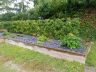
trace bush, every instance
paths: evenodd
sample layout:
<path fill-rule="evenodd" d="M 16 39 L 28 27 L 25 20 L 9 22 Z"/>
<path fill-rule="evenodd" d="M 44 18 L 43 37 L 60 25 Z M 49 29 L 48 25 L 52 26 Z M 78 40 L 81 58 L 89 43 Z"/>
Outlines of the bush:
<path fill-rule="evenodd" d="M 65 46 L 72 49 L 78 48 L 80 45 L 80 38 L 76 36 L 71 33 L 67 34 L 69 35 L 64 36 L 61 40 L 61 45 L 65 47 Z"/>
<path fill-rule="evenodd" d="M 65 35 L 69 34 L 67 33 L 72 33 L 76 35 L 80 34 L 79 33 L 78 29 L 79 29 L 80 24 L 80 20 L 76 18 L 77 19 L 72 19 L 68 18 L 67 20 L 61 19 L 56 19 L 52 20 L 48 19 L 44 20 L 34 20 L 20 21 L 16 21 L 2 22 L 0 23 L 4 26 L 2 27 L 6 29 L 10 32 L 14 32 L 18 33 L 29 34 L 37 36 L 39 36 L 43 35 L 49 38 L 52 38 L 59 39 Z"/>
<path fill-rule="evenodd" d="M 15 14 L 15 16 L 12 16 L 12 19 L 13 21 L 18 20 L 28 20 L 29 18 L 28 13 L 22 12 L 18 12 L 20 13 Z"/>
<path fill-rule="evenodd" d="M 62 18 L 67 17 L 74 11 L 78 12 L 79 10 L 83 11 L 87 9 L 88 8 L 96 8 L 96 0 L 41 0 L 36 2 L 38 3 L 36 4 L 34 10 L 35 8 L 35 12 L 33 13 L 36 13 L 36 18 L 38 13 L 38 16 L 40 16 L 44 19 L 53 18 Z M 73 13 L 72 16 L 73 18 Z M 37 7 L 38 5 L 38 9 Z M 75 14 L 77 14 L 76 12 Z"/>
<path fill-rule="evenodd" d="M 10 33 L 6 31 L 6 32 L 3 33 L 4 36 L 6 36 L 10 35 Z"/>
<path fill-rule="evenodd" d="M 0 21 L 11 21 L 13 16 L 15 16 L 15 14 L 11 12 L 3 14 L 0 16 Z"/>
<path fill-rule="evenodd" d="M 41 42 L 43 42 L 47 40 L 47 37 L 43 35 L 39 36 L 38 40 Z"/>

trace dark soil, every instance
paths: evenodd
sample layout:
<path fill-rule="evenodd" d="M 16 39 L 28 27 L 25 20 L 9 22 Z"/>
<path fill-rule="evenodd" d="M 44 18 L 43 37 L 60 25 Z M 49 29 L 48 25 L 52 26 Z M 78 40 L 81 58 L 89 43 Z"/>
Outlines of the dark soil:
<path fill-rule="evenodd" d="M 20 34 L 22 35 L 19 34 L 19 35 L 15 33 L 13 33 L 7 38 L 13 40 L 20 42 L 22 42 L 26 44 L 35 45 L 40 46 L 45 48 L 59 51 L 64 52 L 66 52 L 79 55 L 85 56 L 86 55 L 88 50 L 87 46 L 82 45 L 81 47 L 75 49 L 71 49 L 66 47 L 62 47 L 60 43 L 60 41 L 52 39 L 50 39 L 44 42 L 39 42 L 38 44 L 38 39 L 39 38 L 28 35 L 24 35 Z M 2 33 L 0 33 L 1 35 L 0 36 L 2 36 Z"/>
<path fill-rule="evenodd" d="M 44 42 L 39 42 L 38 44 L 38 39 L 39 38 L 28 35 L 25 35 L 13 33 L 11 33 L 10 36 L 7 37 L 7 39 L 16 40 L 14 41 L 22 42 L 26 44 L 35 45 L 40 46 L 45 48 L 59 51 L 64 52 L 66 52 L 79 55 L 86 56 L 88 49 L 88 47 L 83 45 L 80 47 L 75 49 L 71 49 L 66 47 L 62 47 L 60 43 L 60 41 L 52 39 L 50 39 Z M 3 33 L 0 33 L 0 38 L 4 37 L 3 36 Z"/>

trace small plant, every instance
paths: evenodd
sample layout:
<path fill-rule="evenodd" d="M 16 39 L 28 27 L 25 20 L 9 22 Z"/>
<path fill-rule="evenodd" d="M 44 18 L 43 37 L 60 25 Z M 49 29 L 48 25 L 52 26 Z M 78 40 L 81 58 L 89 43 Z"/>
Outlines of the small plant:
<path fill-rule="evenodd" d="M 47 37 L 43 35 L 41 35 L 40 37 L 39 35 L 38 41 L 39 41 L 43 42 L 47 40 Z"/>
<path fill-rule="evenodd" d="M 2 34 L 5 36 L 7 36 L 11 34 L 7 31 L 6 31 Z"/>
<path fill-rule="evenodd" d="M 38 39 L 37 44 L 41 44 L 43 42 L 47 40 L 47 37 L 43 35 L 39 36 Z"/>
<path fill-rule="evenodd" d="M 3 32 L 4 39 L 5 38 L 9 38 L 10 37 L 10 33 L 7 31 Z"/>
<path fill-rule="evenodd" d="M 76 36 L 71 33 L 67 34 L 69 35 L 63 36 L 65 37 L 61 39 L 61 45 L 64 46 L 65 46 L 72 49 L 78 48 L 80 45 L 80 38 Z"/>

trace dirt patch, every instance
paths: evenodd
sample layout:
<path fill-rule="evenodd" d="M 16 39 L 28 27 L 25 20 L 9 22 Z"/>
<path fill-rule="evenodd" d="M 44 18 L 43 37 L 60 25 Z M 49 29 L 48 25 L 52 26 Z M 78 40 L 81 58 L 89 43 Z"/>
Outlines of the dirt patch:
<path fill-rule="evenodd" d="M 86 9 L 85 12 L 86 13 L 82 16 L 81 17 L 81 21 L 83 22 L 87 21 L 94 25 L 95 27 L 96 25 L 96 9 L 88 8 L 90 9 Z"/>
<path fill-rule="evenodd" d="M 7 32 L 7 30 L 5 29 L 0 29 L 0 32 Z"/>
<path fill-rule="evenodd" d="M 46 64 L 38 62 L 39 61 L 34 60 L 29 62 L 23 62 L 25 63 L 21 64 L 23 68 L 29 72 L 60 72 L 58 70 L 51 66 L 47 65 L 47 62 Z"/>
<path fill-rule="evenodd" d="M 24 70 L 22 70 L 20 66 L 16 64 L 15 65 L 12 61 L 8 61 L 4 63 L 4 66 L 13 70 L 17 72 L 27 72 Z"/>
<path fill-rule="evenodd" d="M 10 62 L 10 58 L 2 56 L 0 56 L 0 64 L 2 64 L 4 68 L 5 66 L 6 69 L 10 69 L 15 71 L 16 72 L 28 72 L 26 71 L 21 69 L 21 66 L 17 65 L 19 64 L 14 64 L 11 60 Z"/>
<path fill-rule="evenodd" d="M 35 60 L 28 62 L 22 62 L 18 64 L 17 64 L 12 61 L 10 61 L 12 60 L 3 56 L 0 56 L 0 64 L 3 65 L 4 68 L 7 69 L 14 70 L 12 71 L 19 72 L 60 72 L 58 70 L 53 67 L 52 67 L 48 65 L 46 64 L 48 63 L 44 64 Z"/>
<path fill-rule="evenodd" d="M 0 38 L 0 43 L 4 43 L 6 41 L 4 39 Z"/>
<path fill-rule="evenodd" d="M 10 60 L 8 57 L 0 56 L 0 62 L 4 63 L 5 62 Z"/>

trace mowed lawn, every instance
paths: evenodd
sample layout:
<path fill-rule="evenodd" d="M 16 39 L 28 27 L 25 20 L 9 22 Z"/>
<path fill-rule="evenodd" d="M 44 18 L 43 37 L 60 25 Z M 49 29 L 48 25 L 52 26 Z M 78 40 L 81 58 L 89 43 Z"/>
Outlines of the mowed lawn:
<path fill-rule="evenodd" d="M 22 71 L 29 72 L 84 72 L 84 65 L 77 62 L 72 62 L 64 60 L 57 59 L 43 54 L 36 52 L 26 49 L 21 48 L 17 46 L 10 45 L 8 44 L 3 43 L 1 44 L 0 45 L 0 72 L 17 72 L 21 71 L 22 72 Z"/>
<path fill-rule="evenodd" d="M 92 66 L 96 68 L 96 40 L 92 46 L 91 50 L 88 55 L 87 57 L 86 64 L 90 66 Z"/>

